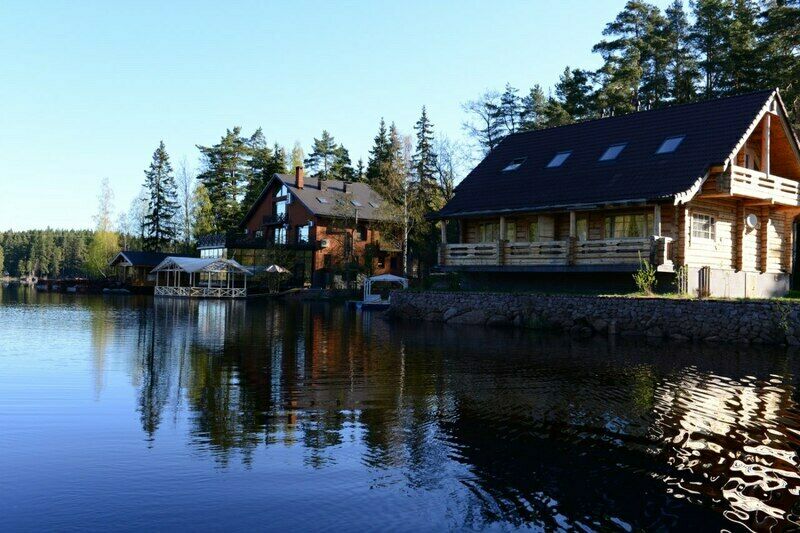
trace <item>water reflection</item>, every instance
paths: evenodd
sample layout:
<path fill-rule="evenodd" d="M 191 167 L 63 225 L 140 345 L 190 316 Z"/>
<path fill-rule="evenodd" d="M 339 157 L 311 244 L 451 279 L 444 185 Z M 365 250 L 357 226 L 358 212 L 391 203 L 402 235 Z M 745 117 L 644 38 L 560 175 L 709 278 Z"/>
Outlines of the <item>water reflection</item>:
<path fill-rule="evenodd" d="M 527 332 L 387 323 L 374 315 L 355 314 L 336 306 L 205 301 L 104 299 L 68 303 L 90 313 L 94 382 L 101 402 L 108 346 L 128 347 L 128 374 L 136 392 L 139 421 L 148 446 L 157 446 L 164 428 L 187 424 L 186 442 L 198 457 L 224 469 L 237 465 L 256 470 L 268 459 L 263 450 L 288 450 L 302 454 L 302 467 L 317 472 L 316 482 L 337 492 L 362 483 L 370 490 L 397 490 L 411 498 L 434 498 L 443 510 L 438 523 L 457 528 L 486 526 L 601 529 L 714 527 L 718 528 L 781 529 L 800 524 L 798 452 L 800 437 L 797 355 L 778 350 L 602 340 L 577 340 Z"/>

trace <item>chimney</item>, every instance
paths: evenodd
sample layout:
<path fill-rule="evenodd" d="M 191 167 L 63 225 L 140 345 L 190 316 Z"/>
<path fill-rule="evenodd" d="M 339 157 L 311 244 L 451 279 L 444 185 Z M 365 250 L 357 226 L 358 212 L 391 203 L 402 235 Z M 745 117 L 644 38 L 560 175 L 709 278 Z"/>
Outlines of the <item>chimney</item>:
<path fill-rule="evenodd" d="M 343 182 L 343 192 L 346 193 L 348 192 L 348 184 L 345 180 L 345 182 Z"/>
<path fill-rule="evenodd" d="M 302 166 L 296 166 L 295 171 L 295 186 L 299 189 L 303 189 L 304 185 L 304 170 Z"/>

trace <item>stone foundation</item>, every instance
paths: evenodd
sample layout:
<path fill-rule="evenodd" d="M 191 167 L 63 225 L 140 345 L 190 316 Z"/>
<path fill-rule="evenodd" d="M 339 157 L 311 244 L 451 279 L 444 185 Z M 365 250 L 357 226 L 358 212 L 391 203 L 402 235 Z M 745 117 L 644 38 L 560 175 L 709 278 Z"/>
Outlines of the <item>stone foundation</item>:
<path fill-rule="evenodd" d="M 512 326 L 542 329 L 559 329 L 575 335 L 587 337 L 596 334 L 671 338 L 675 340 L 764 344 L 781 344 L 800 345 L 800 304 L 775 301 L 680 300 L 674 299 L 493 293 L 396 291 L 392 295 L 388 317 L 405 320 L 421 320 L 459 324 L 491 326 Z"/>

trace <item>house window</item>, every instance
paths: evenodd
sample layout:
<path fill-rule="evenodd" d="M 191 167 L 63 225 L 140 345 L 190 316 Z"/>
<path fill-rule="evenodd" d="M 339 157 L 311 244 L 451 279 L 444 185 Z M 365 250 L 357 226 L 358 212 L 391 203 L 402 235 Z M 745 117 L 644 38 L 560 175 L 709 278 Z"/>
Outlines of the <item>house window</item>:
<path fill-rule="evenodd" d="M 528 233 L 528 238 L 529 242 L 537 242 L 540 240 L 539 235 L 539 225 L 537 220 L 529 224 Z"/>
<path fill-rule="evenodd" d="M 275 208 L 275 213 L 278 218 L 281 218 L 286 216 L 286 202 L 282 201 L 280 201 L 276 203 Z"/>
<path fill-rule="evenodd" d="M 608 161 L 616 159 L 617 157 L 625 147 L 627 143 L 618 144 L 609 146 L 602 155 L 598 161 Z"/>
<path fill-rule="evenodd" d="M 286 244 L 286 227 L 276 227 L 274 231 L 274 244 Z"/>
<path fill-rule="evenodd" d="M 698 238 L 702 239 L 715 240 L 716 236 L 716 221 L 714 216 L 704 214 L 694 213 L 691 220 L 691 234 L 693 238 Z"/>
<path fill-rule="evenodd" d="M 358 229 L 358 239 L 361 241 L 367 241 L 368 239 L 368 229 L 366 225 L 361 225 Z"/>
<path fill-rule="evenodd" d="M 560 167 L 572 153 L 571 151 L 566 151 L 562 152 L 558 152 L 547 165 L 547 168 L 551 168 Z"/>
<path fill-rule="evenodd" d="M 285 184 L 282 184 L 281 187 L 277 188 L 275 191 L 275 196 L 278 197 L 287 196 L 288 194 L 288 189 Z"/>
<path fill-rule="evenodd" d="M 261 230 L 256 230 L 255 234 L 255 238 L 258 239 L 262 238 L 263 236 L 263 231 Z"/>
<path fill-rule="evenodd" d="M 483 223 L 478 226 L 478 239 L 480 243 L 497 242 L 497 226 L 493 223 Z"/>
<path fill-rule="evenodd" d="M 657 150 L 656 154 L 662 154 L 671 153 L 675 151 L 681 143 L 686 136 L 675 136 L 666 138 Z"/>
<path fill-rule="evenodd" d="M 297 231 L 297 237 L 298 243 L 309 243 L 309 234 L 310 226 L 306 225 L 304 226 L 298 226 Z"/>
<path fill-rule="evenodd" d="M 576 236 L 579 241 L 584 241 L 588 240 L 588 219 L 584 217 L 580 218 L 577 218 L 576 223 Z"/>
<path fill-rule="evenodd" d="M 516 222 L 506 222 L 506 231 L 505 240 L 509 242 L 516 242 Z"/>
<path fill-rule="evenodd" d="M 521 158 L 519 158 L 513 159 L 504 169 L 503 167 L 503 172 L 507 172 L 517 170 L 526 160 L 525 156 Z"/>
<path fill-rule="evenodd" d="M 648 214 L 632 214 L 607 216 L 605 219 L 605 234 L 606 238 L 642 238 L 648 236 L 650 230 L 653 226 L 653 213 Z"/>

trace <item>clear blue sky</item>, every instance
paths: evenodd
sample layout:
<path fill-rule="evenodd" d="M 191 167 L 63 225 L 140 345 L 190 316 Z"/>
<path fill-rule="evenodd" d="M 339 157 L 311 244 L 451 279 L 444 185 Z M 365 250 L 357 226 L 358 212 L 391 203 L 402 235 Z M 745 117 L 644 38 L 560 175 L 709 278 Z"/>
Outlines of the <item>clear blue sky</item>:
<path fill-rule="evenodd" d="M 0 230 L 53 227 L 90 228 L 102 177 L 109 177 L 118 210 L 127 209 L 140 186 L 153 150 L 162 138 L 175 163 L 186 157 L 193 166 L 199 165 L 195 145 L 215 143 L 227 128 L 240 124 L 248 134 L 261 125 L 269 141 L 289 146 L 299 140 L 306 151 L 324 127 L 349 149 L 353 160 L 366 156 L 381 116 L 397 123 L 402 132 L 410 132 L 424 103 L 437 129 L 456 139 L 462 136 L 462 103 L 489 88 L 501 88 L 508 81 L 525 92 L 534 82 L 550 88 L 566 65 L 595 68 L 600 58 L 590 53 L 604 26 L 624 6 L 624 0 L 519 1 L 291 2 L 88 1 L 7 2 L 0 5 Z"/>

